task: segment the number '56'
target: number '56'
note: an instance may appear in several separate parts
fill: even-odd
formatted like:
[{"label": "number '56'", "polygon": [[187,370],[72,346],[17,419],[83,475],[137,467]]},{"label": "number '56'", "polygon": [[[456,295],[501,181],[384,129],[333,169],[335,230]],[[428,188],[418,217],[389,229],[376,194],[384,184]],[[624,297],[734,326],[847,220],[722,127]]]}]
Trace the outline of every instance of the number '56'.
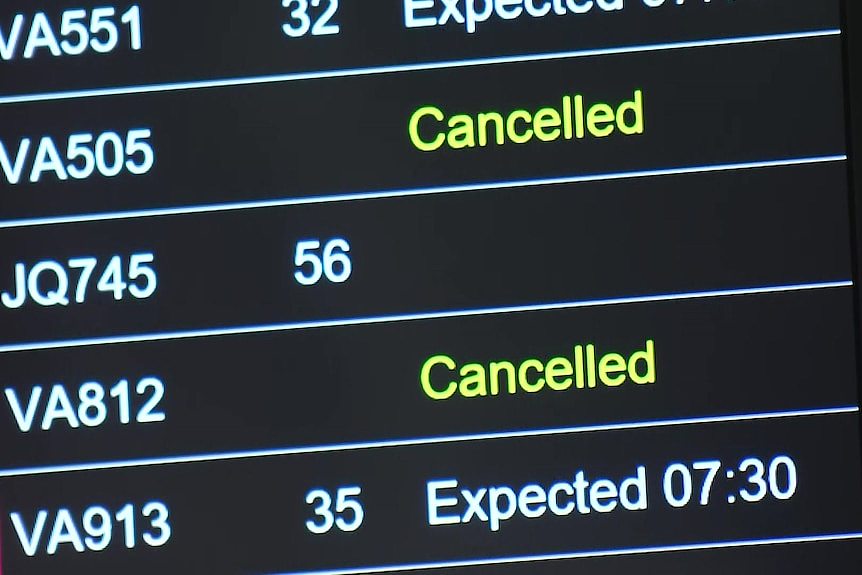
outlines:
[{"label": "number '56'", "polygon": [[352,262],[349,255],[350,245],[346,239],[340,238],[330,239],[324,246],[318,239],[299,241],[296,246],[294,261],[296,268],[294,275],[297,282],[304,286],[317,285],[324,276],[331,283],[344,283],[349,279],[352,273]]}]

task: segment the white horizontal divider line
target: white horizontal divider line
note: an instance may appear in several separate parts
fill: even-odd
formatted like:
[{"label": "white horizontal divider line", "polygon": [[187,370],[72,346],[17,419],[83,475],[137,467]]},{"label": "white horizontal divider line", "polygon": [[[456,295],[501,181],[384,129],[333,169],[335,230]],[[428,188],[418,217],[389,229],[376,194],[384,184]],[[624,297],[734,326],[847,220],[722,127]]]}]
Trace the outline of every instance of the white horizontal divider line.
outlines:
[{"label": "white horizontal divider line", "polygon": [[592,425],[445,436],[438,436],[350,443],[227,452],[139,459],[20,468],[0,470],[0,478],[47,475],[80,472],[149,467],[290,456],[319,453],[345,452],[365,450],[461,443],[496,440],[538,437],[688,426],[703,424],[716,424],[852,414],[861,412],[859,406],[844,406],[840,407],[733,415],[726,415]]},{"label": "white horizontal divider line", "polygon": [[580,50],[444,61],[329,70],[207,80],[54,92],[19,95],[0,96],[0,105],[140,94],[293,82],[297,81],[374,75],[529,62],[684,49],[817,38],[841,35],[841,29],[825,29],[819,30],[676,42],[636,45],[608,48]]},{"label": "white horizontal divider line", "polygon": [[348,569],[326,570],[285,573],[277,575],[366,575],[412,571],[422,571],[483,566],[517,564],[592,558],[615,557],[700,551],[796,544],[850,541],[862,539],[862,532],[801,536],[688,544],[603,550],[511,557],[397,565]]},{"label": "white horizontal divider line", "polygon": [[606,306],[738,296],[744,296],[853,287],[852,280],[838,281],[679,293],[624,297],[501,307],[348,318],[236,327],[140,334],[0,345],[0,354],[124,344],[282,332],[314,329],[446,319],[531,312],[562,310]]},{"label": "white horizontal divider line", "polygon": [[87,214],[19,219],[0,221],[0,230],[28,227],[108,221],[235,211],[303,205],[386,199],[504,189],[596,182],[692,174],[772,168],[846,161],[848,155],[829,155],[823,156],[735,163],[629,171],[611,173],[477,183],[395,190],[372,191],[240,202],[160,208]]}]

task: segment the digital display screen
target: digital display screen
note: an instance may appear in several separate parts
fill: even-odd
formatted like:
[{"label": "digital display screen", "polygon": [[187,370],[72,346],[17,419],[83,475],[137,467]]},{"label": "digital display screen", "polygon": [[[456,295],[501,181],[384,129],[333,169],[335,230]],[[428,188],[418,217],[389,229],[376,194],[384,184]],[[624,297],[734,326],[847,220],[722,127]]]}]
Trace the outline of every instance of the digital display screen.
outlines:
[{"label": "digital display screen", "polygon": [[456,575],[856,573],[862,563],[862,451],[860,443],[855,195],[848,7],[837,0],[104,0],[7,0],[0,10],[0,575],[188,573],[214,575],[361,575],[401,573]]}]

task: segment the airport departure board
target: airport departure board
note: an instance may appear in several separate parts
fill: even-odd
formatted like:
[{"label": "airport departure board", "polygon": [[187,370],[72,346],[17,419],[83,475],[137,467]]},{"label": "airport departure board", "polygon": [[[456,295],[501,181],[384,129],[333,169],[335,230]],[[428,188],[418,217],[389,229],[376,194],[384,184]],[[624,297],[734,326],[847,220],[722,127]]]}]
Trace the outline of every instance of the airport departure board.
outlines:
[{"label": "airport departure board", "polygon": [[848,128],[846,5],[832,0],[6,0],[0,11],[0,574],[457,575],[858,573],[862,564],[862,497],[851,141]]}]

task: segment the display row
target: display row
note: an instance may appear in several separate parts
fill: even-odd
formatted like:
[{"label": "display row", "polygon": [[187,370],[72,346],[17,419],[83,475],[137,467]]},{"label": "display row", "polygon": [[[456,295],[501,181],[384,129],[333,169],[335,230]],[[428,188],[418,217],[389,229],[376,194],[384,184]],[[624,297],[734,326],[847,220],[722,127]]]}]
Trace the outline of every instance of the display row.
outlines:
[{"label": "display row", "polygon": [[374,4],[355,0],[291,0],[219,5],[198,1],[172,5],[149,1],[124,1],[119,3],[85,2],[65,7],[29,2],[6,2],[0,15],[0,93],[9,94],[172,82],[217,81],[229,77],[432,64],[452,60],[553,54],[575,50],[613,49],[678,42],[716,42],[753,36],[833,31],[839,27],[839,1],[725,0],[718,1],[610,0],[587,1],[573,0],[405,0]]},{"label": "display row", "polygon": [[22,228],[0,230],[0,243],[11,247],[0,254],[0,344],[31,344],[37,349],[68,339],[131,336],[204,330],[253,332],[284,323],[323,322],[342,324],[470,313],[500,313],[511,307],[598,305],[607,299],[682,296],[722,290],[782,289],[794,285],[850,281],[845,164],[833,163],[436,195]]},{"label": "display row", "polygon": [[780,418],[786,413],[854,412],[857,404],[852,321],[852,289],[819,290],[595,307],[591,308],[336,327],[285,332],[0,354],[3,377],[0,407],[0,436],[5,446],[0,459],[0,475],[28,475],[71,464],[72,468],[104,467],[151,458],[158,460],[241,458],[245,452],[320,452],[395,444],[454,443],[473,436],[543,435],[612,427],[682,426],[691,421]]},{"label": "display row", "polygon": [[[791,418],[782,421],[714,423],[690,426],[682,435],[678,429],[656,429],[499,440],[234,461],[89,472],[4,480],[3,553],[6,570],[36,575],[64,568],[98,575],[115,572],[120,565],[129,575],[173,568],[194,557],[195,569],[219,575],[338,572],[386,572],[440,562],[487,565],[504,560],[645,550],[653,547],[708,549],[722,543],[756,545],[780,539],[844,539],[862,537],[862,500],[858,487],[858,414]],[[399,546],[379,545],[397,539]]]},{"label": "display row", "polygon": [[843,109],[832,104],[841,99],[840,38],[827,37],[683,50],[351,78],[323,79],[289,83],[0,106],[2,227],[27,225],[19,219],[179,207],[191,210],[271,200],[285,203],[359,197],[417,195],[562,181],[597,180],[655,174],[730,169],[738,165],[841,160],[845,151]]}]

